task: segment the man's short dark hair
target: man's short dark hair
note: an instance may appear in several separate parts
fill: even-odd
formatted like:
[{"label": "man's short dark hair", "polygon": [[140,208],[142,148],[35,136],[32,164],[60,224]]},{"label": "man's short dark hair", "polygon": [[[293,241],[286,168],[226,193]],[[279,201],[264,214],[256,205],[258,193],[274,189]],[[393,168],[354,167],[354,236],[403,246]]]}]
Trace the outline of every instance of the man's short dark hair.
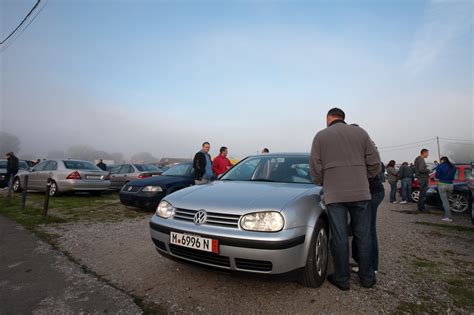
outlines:
[{"label": "man's short dark hair", "polygon": [[227,147],[223,146],[220,148],[220,153],[222,153],[227,150]]},{"label": "man's short dark hair", "polygon": [[261,151],[265,153],[269,153],[269,149],[267,148],[265,148]]},{"label": "man's short dark hair", "polygon": [[345,120],[345,115],[344,111],[339,108],[333,108],[328,111],[327,116],[333,116],[339,118],[343,120]]},{"label": "man's short dark hair", "polygon": [[423,148],[420,152],[420,154],[422,154],[426,152],[429,152],[429,150],[425,148]]},{"label": "man's short dark hair", "polygon": [[205,145],[210,145],[210,143],[206,141],[206,143],[205,141],[202,145],[203,148]]}]

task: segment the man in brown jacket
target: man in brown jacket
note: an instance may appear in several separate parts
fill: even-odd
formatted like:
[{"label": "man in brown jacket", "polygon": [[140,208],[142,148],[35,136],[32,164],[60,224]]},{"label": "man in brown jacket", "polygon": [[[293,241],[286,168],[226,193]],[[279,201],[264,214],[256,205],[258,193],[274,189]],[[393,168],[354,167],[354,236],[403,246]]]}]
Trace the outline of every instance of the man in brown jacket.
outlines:
[{"label": "man in brown jacket", "polygon": [[340,108],[332,108],[327,115],[327,128],[317,133],[313,141],[310,158],[310,169],[314,184],[324,186],[324,198],[328,211],[331,240],[331,251],[334,258],[335,273],[328,276],[328,281],[342,290],[349,290],[350,271],[349,266],[348,228],[348,212],[351,216],[351,227],[357,246],[359,261],[359,276],[363,287],[371,288],[375,282],[374,271],[371,262],[370,224],[371,217],[369,205],[371,198],[368,179],[377,175],[381,170],[381,160],[378,152],[366,131],[359,127],[345,124],[345,113]]}]

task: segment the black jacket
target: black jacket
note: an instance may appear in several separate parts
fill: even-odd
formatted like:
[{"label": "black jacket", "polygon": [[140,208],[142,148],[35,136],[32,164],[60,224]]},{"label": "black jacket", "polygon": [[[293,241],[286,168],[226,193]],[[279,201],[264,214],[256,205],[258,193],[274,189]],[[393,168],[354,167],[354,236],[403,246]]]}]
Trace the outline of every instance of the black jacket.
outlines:
[{"label": "black jacket", "polygon": [[18,172],[19,168],[19,161],[17,157],[13,155],[14,156],[10,156],[7,160],[7,173],[11,174],[15,174]]},{"label": "black jacket", "polygon": [[105,171],[107,168],[106,164],[102,162],[100,162],[97,164],[97,168],[98,167],[103,170]]},{"label": "black jacket", "polygon": [[413,170],[408,166],[402,166],[399,170],[399,175],[401,179],[407,178],[412,179],[413,177]]},{"label": "black jacket", "polygon": [[206,165],[207,163],[205,154],[207,154],[211,162],[212,160],[209,154],[201,151],[200,151],[195,154],[193,161],[194,175],[196,180],[202,180],[203,177],[206,171]]}]

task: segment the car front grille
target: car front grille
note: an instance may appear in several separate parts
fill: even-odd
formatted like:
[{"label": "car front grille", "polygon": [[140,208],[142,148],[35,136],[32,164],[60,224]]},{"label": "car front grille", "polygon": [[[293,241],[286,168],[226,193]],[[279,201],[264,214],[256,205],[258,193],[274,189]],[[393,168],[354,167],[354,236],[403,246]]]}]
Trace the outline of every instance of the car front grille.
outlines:
[{"label": "car front grille", "polygon": [[152,239],[152,240],[156,247],[164,251],[166,251],[166,246],[164,242],[157,240],[153,238]]},{"label": "car front grille", "polygon": [[235,258],[236,267],[239,269],[249,270],[258,271],[271,271],[273,266],[272,267],[272,262],[266,261],[252,260],[239,258]]},{"label": "car front grille", "polygon": [[[240,218],[240,215],[225,214],[223,213],[207,212],[207,221],[203,224],[210,225],[214,225],[224,227],[234,228],[238,228],[238,222]],[[177,220],[187,221],[194,222],[194,215],[199,211],[195,210],[191,210],[178,208],[175,212],[174,219]]]},{"label": "car front grille", "polygon": [[224,267],[230,268],[230,261],[229,257],[217,255],[212,253],[204,252],[197,250],[187,248],[180,246],[169,244],[170,250],[172,254],[179,257],[184,258],[203,263]]},{"label": "car front grille", "polygon": [[142,188],[139,186],[133,186],[128,185],[124,186],[122,190],[125,192],[137,192]]}]

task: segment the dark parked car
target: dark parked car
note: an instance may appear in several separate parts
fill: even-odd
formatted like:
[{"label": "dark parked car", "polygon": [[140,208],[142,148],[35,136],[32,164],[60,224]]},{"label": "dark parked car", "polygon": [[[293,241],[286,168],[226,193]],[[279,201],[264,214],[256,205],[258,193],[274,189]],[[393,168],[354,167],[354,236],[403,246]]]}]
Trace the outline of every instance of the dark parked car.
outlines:
[{"label": "dark parked car", "polygon": [[[471,209],[472,205],[472,194],[470,189],[467,183],[463,182],[453,183],[453,191],[449,199],[451,211],[458,213],[462,213],[466,212]],[[428,189],[426,197],[426,203],[430,205],[438,206],[442,208],[442,203],[438,192],[437,185],[436,186],[432,186]]]},{"label": "dark parked car", "polygon": [[192,163],[181,163],[170,168],[160,176],[131,181],[124,185],[119,194],[121,203],[125,205],[145,209],[151,209],[155,210],[163,197],[173,192],[192,185],[194,184],[194,176]]},{"label": "dark parked car", "polygon": [[[0,162],[0,188],[2,188],[6,186],[6,183],[4,182],[5,176],[7,172],[6,167],[7,169],[7,160],[5,159],[1,159]],[[20,160],[19,163],[19,170],[25,170],[29,167],[26,161]]]}]

